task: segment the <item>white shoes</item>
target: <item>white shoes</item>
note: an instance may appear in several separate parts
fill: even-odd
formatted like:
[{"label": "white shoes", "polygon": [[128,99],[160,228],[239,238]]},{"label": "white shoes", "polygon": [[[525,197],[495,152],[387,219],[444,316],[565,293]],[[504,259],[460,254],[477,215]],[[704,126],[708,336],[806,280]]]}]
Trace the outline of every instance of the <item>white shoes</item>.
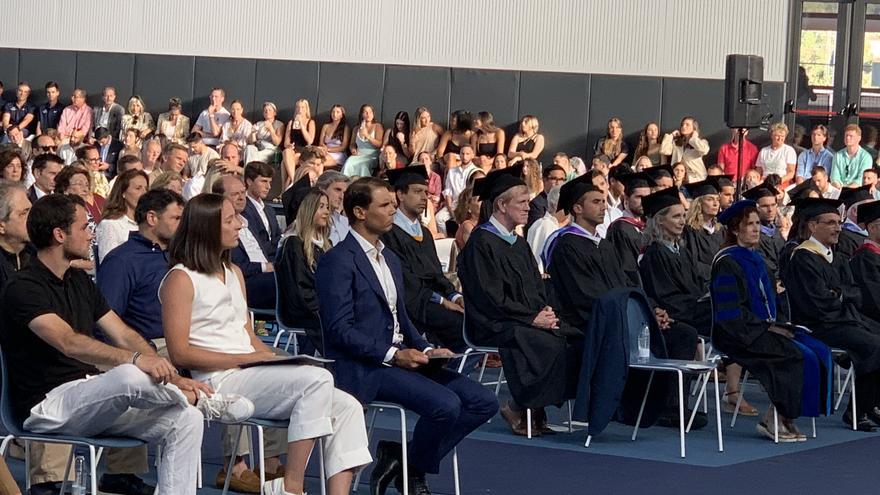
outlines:
[{"label": "white shoes", "polygon": [[[263,488],[263,493],[267,495],[297,495],[290,492],[285,491],[284,484],[284,479],[283,477],[264,483]],[[303,491],[302,495],[307,495],[307,493]]]},{"label": "white shoes", "polygon": [[224,394],[216,393],[209,397],[202,392],[199,392],[199,397],[195,407],[201,411],[207,421],[216,420],[223,423],[238,423],[248,419],[254,414],[254,405],[249,399],[235,394]]}]

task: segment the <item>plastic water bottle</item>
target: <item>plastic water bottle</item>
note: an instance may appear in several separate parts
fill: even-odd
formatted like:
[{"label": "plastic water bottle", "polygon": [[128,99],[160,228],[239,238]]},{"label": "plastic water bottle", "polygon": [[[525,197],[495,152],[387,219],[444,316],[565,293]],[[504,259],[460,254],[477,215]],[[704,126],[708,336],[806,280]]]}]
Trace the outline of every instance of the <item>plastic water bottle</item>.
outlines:
[{"label": "plastic water bottle", "polygon": [[648,322],[644,322],[638,338],[638,362],[647,362],[650,357],[650,328]]},{"label": "plastic water bottle", "polygon": [[75,478],[71,488],[71,495],[86,495],[86,479],[87,475],[85,471],[85,461],[84,456],[80,455],[75,457]]}]

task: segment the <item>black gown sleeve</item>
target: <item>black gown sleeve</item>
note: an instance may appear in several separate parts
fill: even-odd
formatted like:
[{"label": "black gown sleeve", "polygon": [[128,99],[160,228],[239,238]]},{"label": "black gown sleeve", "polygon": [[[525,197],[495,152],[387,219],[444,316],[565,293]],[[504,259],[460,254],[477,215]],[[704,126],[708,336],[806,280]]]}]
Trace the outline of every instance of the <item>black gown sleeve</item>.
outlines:
[{"label": "black gown sleeve", "polygon": [[812,321],[821,321],[830,320],[841,313],[843,304],[840,293],[832,290],[828,283],[829,277],[827,272],[833,268],[823,258],[816,254],[803,250],[796,250],[793,254],[789,265],[786,271],[785,285],[788,290],[793,312]]},{"label": "black gown sleeve", "polygon": [[856,283],[860,289],[862,297],[862,312],[874,320],[880,320],[880,255],[864,251],[857,251],[849,263]]},{"label": "black gown sleeve", "polygon": [[630,286],[635,287],[641,286],[641,281],[638,269],[638,257],[642,247],[640,243],[640,236],[633,226],[627,224],[624,222],[618,221],[611,224],[608,230],[607,237],[614,247],[620,262],[621,269],[625,275]]}]

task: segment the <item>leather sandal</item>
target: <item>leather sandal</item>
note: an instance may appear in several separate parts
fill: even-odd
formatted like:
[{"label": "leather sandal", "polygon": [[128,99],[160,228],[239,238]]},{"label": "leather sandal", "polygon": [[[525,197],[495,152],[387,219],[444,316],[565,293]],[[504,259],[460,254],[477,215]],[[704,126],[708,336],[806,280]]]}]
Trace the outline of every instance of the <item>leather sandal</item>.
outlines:
[{"label": "leather sandal", "polygon": [[[724,396],[722,402],[722,410],[726,413],[733,414],[736,407],[736,401],[732,402],[728,401],[728,396],[732,395],[739,394],[739,390],[724,392]],[[758,410],[744,399],[743,397],[738,414],[743,416],[750,417],[758,416]]]}]

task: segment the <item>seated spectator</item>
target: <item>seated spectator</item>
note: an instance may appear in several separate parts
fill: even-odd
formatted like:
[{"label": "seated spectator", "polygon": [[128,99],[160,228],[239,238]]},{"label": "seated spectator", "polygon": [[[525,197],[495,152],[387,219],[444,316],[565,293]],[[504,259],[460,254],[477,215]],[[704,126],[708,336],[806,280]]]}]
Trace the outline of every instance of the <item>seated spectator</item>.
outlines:
[{"label": "seated spectator", "polygon": [[461,110],[457,110],[450,115],[449,129],[441,137],[436,152],[436,157],[438,161],[442,161],[446,155],[452,153],[459,154],[462,147],[466,144],[470,144],[472,136],[474,135],[474,120],[473,115],[469,112]]},{"label": "seated spectator", "polygon": [[53,81],[46,82],[45,89],[47,98],[47,102],[39,106],[37,113],[37,126],[36,135],[41,135],[46,133],[51,129],[56,129],[58,128],[63,108],[59,102],[60,92],[60,87],[57,82]]},{"label": "seated spectator", "polygon": [[120,175],[103,209],[102,220],[98,223],[96,231],[97,251],[97,258],[98,264],[113,249],[127,241],[130,233],[138,229],[138,224],[135,220],[135,210],[139,199],[148,191],[148,176],[141,170],[130,170]]},{"label": "seated spectator", "polygon": [[820,165],[816,165],[811,172],[811,178],[813,185],[819,192],[821,197],[829,199],[837,199],[840,195],[841,191],[830,183],[826,169]]},{"label": "seated spectator", "polygon": [[544,283],[528,243],[514,233],[515,226],[524,224],[527,219],[529,195],[523,180],[507,171],[495,171],[480,183],[480,197],[493,206],[490,220],[475,229],[459,257],[459,275],[467,304],[466,321],[470,339],[476,344],[499,347],[512,400],[502,408],[502,415],[516,435],[526,435],[526,408],[536,409],[533,420],[544,418],[541,409],[549,405],[555,405],[574,397],[579,370],[583,333],[560,319],[549,303]]},{"label": "seated spectator", "polygon": [[475,122],[475,128],[476,130],[471,139],[471,144],[477,155],[478,166],[486,173],[490,172],[493,168],[493,161],[495,156],[504,153],[505,138],[505,134],[504,130],[497,126],[491,113],[487,111],[482,111],[477,114]]},{"label": "seated spectator", "polygon": [[[794,333],[790,328],[777,325],[776,299],[766,295],[775,293],[775,284],[768,274],[763,258],[756,250],[760,241],[760,220],[755,202],[743,199],[721,214],[720,220],[726,227],[725,247],[718,253],[712,269],[712,292],[714,319],[713,343],[732,361],[745,368],[758,379],[770,397],[771,405],[756,427],[758,432],[773,441],[778,433],[779,442],[805,441],[807,437],[795,426],[794,419],[802,415],[813,417],[830,414],[831,402],[824,398],[830,396],[831,352],[825,345],[801,331]],[[773,411],[778,410],[779,432],[775,431]]]},{"label": "seated spectator", "polygon": [[378,156],[384,130],[381,123],[375,121],[373,107],[365,104],[361,106],[359,113],[359,122],[356,128],[352,128],[351,133],[354,137],[350,144],[349,152],[350,156],[346,160],[341,172],[350,177],[365,177],[372,176],[378,165]]},{"label": "seated spectator", "polygon": [[[552,187],[546,197],[547,202],[544,216],[535,221],[527,231],[526,238],[538,265],[538,268],[541,273],[545,273],[545,267],[541,257],[547,239],[556,231],[568,224],[569,216],[558,205],[560,190],[561,186],[557,185]],[[530,206],[530,215],[532,210]]]},{"label": "seated spectator", "polygon": [[795,177],[796,184],[799,184],[806,180],[810,179],[812,172],[816,166],[821,166],[825,169],[826,173],[830,173],[832,166],[834,155],[830,150],[826,148],[827,140],[827,128],[823,125],[817,125],[812,129],[811,136],[811,147],[803,150],[798,156]]},{"label": "seated spectator", "polygon": [[8,142],[12,128],[16,128],[19,134],[24,138],[26,138],[33,134],[36,126],[35,118],[36,110],[36,106],[29,101],[31,90],[30,85],[26,82],[20,82],[17,87],[16,92],[16,100],[8,102],[2,107],[2,126],[6,133],[6,137],[3,141]]},{"label": "seated spectator", "polygon": [[58,147],[58,155],[64,159],[66,165],[70,165],[77,160],[76,151],[81,147],[85,145],[84,141],[85,136],[80,130],[74,130],[71,134],[66,142]]},{"label": "seated spectator", "polygon": [[337,104],[331,107],[330,112],[330,121],[322,126],[318,146],[322,148],[327,156],[325,166],[335,169],[341,167],[344,163],[346,159],[346,152],[349,148],[350,143],[351,131],[348,126],[344,106]]},{"label": "seated spectator", "polygon": [[149,139],[143,143],[140,156],[144,171],[151,176],[151,183],[154,177],[152,176],[154,171],[159,170],[161,174],[161,158],[163,149],[160,141],[156,139]]},{"label": "seated spectator", "polygon": [[496,154],[493,160],[493,170],[499,170],[507,168],[509,164],[506,154]]},{"label": "seated spectator", "polygon": [[204,192],[205,177],[207,173],[209,161],[210,162],[221,157],[213,148],[206,145],[201,135],[195,132],[186,137],[186,143],[189,147],[190,152],[186,159],[186,163],[182,170],[182,175],[188,178],[184,197],[188,199],[200,193]]},{"label": "seated spectator", "polygon": [[408,313],[414,325],[422,332],[427,333],[430,341],[441,347],[449,348],[456,352],[463,352],[466,348],[461,332],[463,320],[464,300],[445,276],[442,270],[432,234],[427,227],[422,224],[421,219],[427,207],[427,175],[422,167],[415,166],[389,171],[388,180],[394,189],[398,206],[391,229],[380,236],[385,246],[396,254],[400,262],[406,289],[404,302]]},{"label": "seated spectator", "polygon": [[[58,147],[54,138],[47,134],[38,135],[33,141],[32,152],[33,152],[30,165],[32,165],[37,156],[45,154],[53,154],[57,152]],[[31,184],[33,183],[32,166],[30,170],[26,172],[27,180]]]},{"label": "seated spectator", "polygon": [[197,132],[201,134],[206,145],[213,147],[219,146],[222,127],[229,119],[229,112],[223,105],[225,98],[225,90],[216,87],[211,90],[209,97],[210,103],[209,107],[200,113],[191,132]]},{"label": "seated spectator", "polygon": [[117,175],[111,179],[108,185],[111,192],[115,184],[120,175],[129,170],[138,170],[143,171],[143,164],[138,155],[123,155],[119,160],[117,166]]},{"label": "seated spectator", "polygon": [[[412,493],[430,493],[425,478],[426,473],[438,474],[441,462],[467,435],[497,413],[497,402],[491,390],[442,366],[428,366],[431,357],[444,359],[452,355],[448,349],[432,348],[411,322],[404,300],[402,267],[397,256],[385,247],[379,237],[392,228],[395,209],[394,198],[389,184],[376,178],[363,178],[353,183],[345,194],[344,205],[347,216],[352,222],[350,232],[344,241],[326,253],[319,263],[315,277],[326,356],[335,360],[333,367],[338,386],[352,394],[363,404],[377,400],[397,403],[420,416],[408,445],[408,490]],[[370,479],[371,493],[384,493],[388,484],[396,478],[398,491],[403,492],[402,460],[399,443],[381,442],[378,454],[379,460]]]},{"label": "seated spectator", "polygon": [[245,118],[243,104],[238,100],[233,100],[230,106],[230,117],[221,127],[221,142],[226,143],[233,143],[241,150],[245,149],[249,142],[253,133],[253,124]]},{"label": "seated spectator", "polygon": [[849,262],[850,267],[855,283],[860,289],[862,298],[861,313],[874,321],[880,321],[880,289],[878,285],[880,281],[880,220],[880,202],[870,200],[859,205],[857,209],[857,220],[859,225],[864,227],[868,233],[868,237],[862,245],[858,247]]},{"label": "seated spectator", "polygon": [[140,138],[147,139],[155,130],[154,122],[150,113],[146,112],[146,107],[141,97],[136,94],[129,99],[127,107],[127,113],[123,116],[121,126],[121,131],[118,137],[120,140],[124,139],[124,132],[131,128],[138,129]]},{"label": "seated spectator", "polygon": [[100,162],[99,169],[108,180],[113,178],[118,174],[117,169],[117,163],[123,149],[123,144],[113,139],[108,129],[104,127],[97,127],[94,134],[95,146],[98,151]]},{"label": "seated spectator", "polygon": [[140,154],[142,146],[139,131],[133,128],[129,128],[124,133],[124,137],[122,143],[123,149],[122,154],[131,154],[136,155]]},{"label": "seated spectator", "polygon": [[440,175],[433,170],[433,155],[427,152],[422,152],[417,155],[416,161],[412,165],[421,164],[425,168],[429,176],[428,185],[428,197],[432,204],[435,212],[439,211],[442,198],[443,183]]},{"label": "seated spectator", "polygon": [[109,195],[109,182],[101,169],[102,165],[97,147],[93,145],[84,145],[77,149],[76,154],[77,160],[87,167],[91,176],[91,182],[92,192],[105,198]]},{"label": "seated spectator", "polygon": [[382,147],[379,158],[379,164],[377,174],[380,177],[384,177],[387,171],[405,167],[408,163],[403,162],[392,144],[387,144]]},{"label": "seated spectator", "polygon": [[723,174],[723,167],[719,164],[711,164],[706,167],[707,175],[709,177],[719,176]]},{"label": "seated spectator", "polygon": [[255,124],[251,135],[248,140],[248,144],[245,150],[245,163],[256,161],[268,163],[277,163],[276,157],[279,147],[282,144],[284,132],[283,133],[284,124],[276,119],[277,115],[277,108],[273,102],[263,102],[262,113],[263,119]]},{"label": "seated spectator", "polygon": [[190,119],[182,113],[182,105],[180,97],[173,97],[169,99],[168,108],[168,112],[160,113],[157,120],[156,131],[156,137],[161,138],[166,142],[181,144],[185,144],[185,139],[190,133]]},{"label": "seated spectator", "polygon": [[771,143],[760,150],[756,163],[756,168],[762,172],[762,177],[766,179],[769,174],[778,174],[782,179],[781,185],[783,188],[794,182],[797,158],[794,148],[784,142],[788,134],[788,127],[782,123],[775,123],[770,127]]},{"label": "seated spectator", "polygon": [[294,109],[294,116],[286,125],[284,133],[284,148],[282,154],[282,163],[286,176],[290,178],[294,177],[299,159],[301,153],[305,147],[310,146],[315,141],[316,133],[316,125],[314,120],[311,115],[310,106],[307,99],[300,99],[295,102]]},{"label": "seated spectator", "polygon": [[594,157],[591,161],[591,171],[598,171],[607,176],[610,171],[610,161],[607,156],[601,155],[597,157]]},{"label": "seated spectator", "polygon": [[876,168],[872,168],[864,171],[862,181],[863,186],[869,186],[869,191],[875,199],[880,199],[880,192],[878,192],[878,178],[880,178],[880,173]]},{"label": "seated spectator", "polygon": [[262,309],[274,309],[276,305],[276,284],[273,272],[274,267],[263,252],[258,241],[248,227],[248,221],[242,215],[247,204],[246,193],[246,188],[240,177],[233,175],[225,175],[212,186],[212,193],[221,195],[229,201],[235,208],[236,221],[243,226],[239,232],[236,245],[231,252],[231,260],[242,272],[247,287],[248,307]]},{"label": "seated spectator", "polygon": [[27,175],[26,170],[26,161],[18,150],[14,148],[2,148],[0,151],[0,179],[11,182],[19,182],[23,183]]},{"label": "seated spectator", "polygon": [[36,156],[33,162],[32,171],[35,183],[28,188],[28,197],[32,204],[45,195],[50,194],[55,191],[55,178],[64,166],[63,160],[57,155],[50,153],[47,153]]},{"label": "seated spectator", "polygon": [[[842,201],[822,198],[801,200],[796,207],[804,239],[793,251],[791,258],[783,272],[784,283],[789,295],[793,323],[809,327],[814,337],[829,346],[845,350],[854,367],[856,375],[856,390],[857,426],[860,431],[873,431],[875,425],[880,425],[878,386],[880,378],[880,328],[877,323],[864,316],[859,310],[862,300],[860,289],[855,283],[847,259],[833,251],[841,230],[839,209]],[[844,425],[852,425],[853,405],[852,397],[843,418]]]},{"label": "seated spectator", "polygon": [[622,212],[621,216],[612,222],[608,227],[606,239],[615,247],[619,259],[620,269],[627,278],[629,285],[633,287],[641,287],[641,281],[638,270],[638,260],[647,245],[646,237],[644,233],[646,222],[642,200],[651,193],[650,186],[652,182],[648,174],[643,172],[628,175],[621,178],[625,186]]},{"label": "seated spectator", "polygon": [[569,181],[582,175],[586,171],[578,171],[574,166],[569,156],[565,153],[561,152],[557,152],[553,158],[553,164],[562,168],[565,173],[565,182]]},{"label": "seated spectator", "polygon": [[[528,217],[524,230],[527,234],[532,225],[540,219],[544,217],[548,209],[548,194],[553,188],[561,186],[566,180],[566,175],[564,169],[556,164],[543,169],[541,173],[542,179],[543,190],[530,201]],[[551,215],[555,213],[555,209],[550,211]],[[544,248],[540,245],[538,253]]]},{"label": "seated spectator", "polygon": [[274,168],[262,162],[251,162],[246,166],[244,177],[247,201],[242,215],[248,222],[247,226],[259,244],[261,249],[268,260],[274,263],[276,251],[281,237],[281,231],[277,221],[274,208],[265,203],[268,197],[274,174]]},{"label": "seated spectator", "polygon": [[723,226],[717,223],[717,218],[720,208],[720,202],[717,184],[714,180],[705,180],[703,181],[690,183],[685,186],[692,200],[687,212],[686,223],[682,235],[683,241],[693,258],[694,268],[703,286],[707,285],[710,277],[712,262],[723,243],[725,235]]},{"label": "seated spectator", "polygon": [[[732,176],[734,181],[739,180],[739,144],[738,129],[731,129],[731,139],[720,147],[717,156],[717,162],[722,168],[723,174]],[[746,128],[743,137],[742,162],[742,172],[754,168],[758,155],[758,149],[752,142],[747,139],[749,130]]]},{"label": "seated spectator", "polygon": [[532,115],[526,115],[521,118],[518,131],[511,140],[508,150],[509,165],[513,165],[520,161],[527,159],[537,159],[540,155],[544,148],[544,136],[538,133],[539,127],[539,123],[538,118]]},{"label": "seated spectator", "polygon": [[95,106],[92,112],[94,117],[93,128],[97,130],[102,127],[108,130],[110,136],[114,139],[122,140],[122,124],[125,111],[122,106],[116,103],[117,93],[114,87],[109,86],[104,88],[102,95],[102,105]]},{"label": "seated spectator", "polygon": [[649,122],[640,132],[638,144],[634,153],[634,157],[638,160],[642,157],[647,157],[650,162],[650,166],[657,166],[666,164],[668,160],[668,156],[662,155],[660,151],[661,146],[659,125],[655,122]]},{"label": "seated spectator", "polygon": [[[446,233],[445,223],[453,217],[454,210],[458,202],[458,198],[461,193],[467,186],[467,179],[473,171],[477,170],[476,166],[471,163],[469,168],[463,166],[457,153],[450,153],[444,156],[446,166],[444,188],[442,192],[444,199],[445,209],[442,209],[436,213],[435,217],[441,232]],[[468,150],[472,149],[468,143]],[[470,152],[469,156],[474,156]]]},{"label": "seated spectator", "polygon": [[523,179],[526,184],[530,194],[530,198],[534,199],[539,194],[543,191],[542,170],[541,164],[535,159],[528,158],[521,161],[522,167],[522,175]]},{"label": "seated spectator", "polygon": [[687,116],[682,119],[678,130],[665,134],[662,141],[660,154],[670,156],[669,163],[683,162],[687,171],[688,182],[696,182],[705,180],[707,172],[702,158],[709,153],[709,142],[701,137],[699,129],[699,124],[694,117]]},{"label": "seated spectator", "polygon": [[172,143],[165,145],[162,151],[160,164],[158,168],[153,169],[151,181],[156,179],[159,175],[165,172],[173,172],[181,174],[186,166],[189,154],[187,147],[179,144]]},{"label": "seated spectator", "polygon": [[434,158],[441,138],[445,132],[441,126],[433,122],[430,111],[425,107],[418,107],[414,113],[412,134],[409,140],[411,147],[411,152],[413,156],[418,156],[424,152],[428,153]]},{"label": "seated spectator", "polygon": [[845,210],[845,216],[835,249],[835,253],[847,260],[849,260],[857,249],[862,245],[869,235],[866,230],[861,227],[857,221],[857,208],[864,203],[873,200],[869,186],[863,186],[858,188],[848,188],[842,191],[839,198],[843,203]]},{"label": "seated spectator", "polygon": [[454,219],[458,225],[458,228],[455,235],[455,241],[457,249],[461,251],[467,242],[473,229],[477,227],[480,215],[481,203],[480,198],[474,194],[474,187],[469,187],[464,190],[459,197],[459,201],[454,212]]},{"label": "seated spectator", "polygon": [[734,201],[736,187],[733,181],[733,177],[729,175],[714,175],[712,179],[718,191],[719,197],[719,212],[723,211],[730,207]]},{"label": "seated spectator", "polygon": [[622,122],[619,118],[615,117],[608,120],[606,132],[605,136],[599,139],[593,147],[592,154],[587,153],[586,156],[604,156],[608,158],[611,167],[617,166],[625,160],[630,154],[630,148],[623,138]]},{"label": "seated spectator", "polygon": [[743,191],[748,190],[762,183],[762,179],[761,172],[753,168],[746,171],[745,176],[742,187]]},{"label": "seated spectator", "polygon": [[222,164],[226,167],[223,173],[229,173],[243,176],[244,172],[244,165],[241,158],[241,149],[235,143],[227,142],[220,146],[220,158],[222,158]]},{"label": "seated spectator", "polygon": [[[35,203],[28,219],[29,237],[37,250],[37,258],[9,284],[2,301],[2,341],[10,375],[12,406],[17,417],[24,420],[24,428],[35,432],[74,436],[117,435],[128,436],[163,445],[158,488],[163,493],[195,494],[204,418],[241,421],[248,418],[254,406],[245,399],[217,394],[206,384],[180,377],[171,363],[157,355],[151,346],[113,312],[86,273],[70,266],[72,261],[88,258],[91,234],[87,227],[87,215],[81,201],[71,196],[51,195]],[[92,336],[95,324],[104,333],[109,345],[97,340]],[[110,369],[105,373],[99,373],[97,366]]]},{"label": "seated spectator", "polygon": [[263,366],[239,369],[239,365],[275,359],[276,355],[256,337],[248,317],[244,277],[237,267],[224,261],[224,251],[237,247],[239,230],[243,231],[240,216],[230,201],[216,194],[202,194],[191,200],[184,210],[180,226],[169,247],[171,270],[160,287],[163,321],[169,354],[176,365],[187,369],[221,394],[231,393],[253,398],[252,413],[259,418],[291,421],[287,439],[287,464],[284,476],[268,482],[261,488],[264,493],[279,495],[303,493],[305,468],[316,439],[326,437],[323,446],[329,494],[342,495],[349,493],[355,472],[371,461],[361,406],[354,398],[334,387],[332,375],[321,367],[301,365]]},{"label": "seated spectator", "polygon": [[28,214],[32,205],[28,199],[26,191],[21,184],[12,182],[0,182],[0,236],[0,294],[12,275],[29,264],[34,251],[29,247],[29,240],[26,225]]},{"label": "seated spectator", "polygon": [[339,244],[349,233],[349,223],[343,209],[343,198],[351,179],[340,172],[330,170],[324,173],[316,180],[315,187],[327,194],[331,212],[330,232],[329,237],[334,246]]},{"label": "seated spectator", "polygon": [[684,190],[684,186],[687,182],[687,175],[686,168],[683,163],[679,162],[674,165],[664,165],[652,167],[645,171],[648,175],[652,182],[652,193],[669,188],[675,188],[680,191]]},{"label": "seated spectator", "polygon": [[835,153],[830,174],[831,184],[840,189],[857,187],[861,186],[862,173],[873,166],[873,161],[869,153],[860,146],[861,136],[861,130],[857,124],[848,124],[844,131],[844,138],[845,148]]},{"label": "seated spectator", "polygon": [[78,88],[72,93],[71,100],[72,104],[65,108],[61,115],[57,129],[63,142],[68,142],[75,131],[82,137],[91,135],[92,125],[92,112],[90,108],[86,103],[86,94],[84,90]]},{"label": "seated spectator", "polygon": [[25,138],[21,130],[15,126],[10,126],[6,133],[5,140],[9,145],[14,145],[22,155],[26,161],[30,160],[33,154],[31,142],[26,139]]},{"label": "seated spectator", "polygon": [[397,157],[400,159],[402,164],[407,164],[411,162],[412,155],[410,150],[412,145],[409,141],[411,134],[410,121],[408,113],[404,111],[399,111],[395,116],[394,125],[390,128],[385,130],[382,143],[383,148],[389,144],[393,146]]}]

